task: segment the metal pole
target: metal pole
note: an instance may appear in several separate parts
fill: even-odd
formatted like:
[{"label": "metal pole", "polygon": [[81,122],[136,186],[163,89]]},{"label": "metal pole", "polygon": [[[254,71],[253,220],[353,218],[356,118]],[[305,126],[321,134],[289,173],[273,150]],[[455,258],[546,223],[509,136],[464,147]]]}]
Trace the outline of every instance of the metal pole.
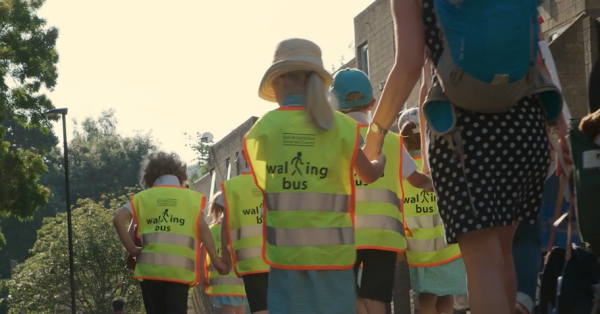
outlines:
[{"label": "metal pole", "polygon": [[64,160],[65,168],[66,199],[67,208],[68,230],[69,263],[70,278],[71,300],[71,310],[72,314],[76,314],[75,282],[74,277],[74,261],[72,229],[72,221],[70,195],[69,172],[69,167],[67,143],[66,120],[66,115],[62,113],[63,131]]}]

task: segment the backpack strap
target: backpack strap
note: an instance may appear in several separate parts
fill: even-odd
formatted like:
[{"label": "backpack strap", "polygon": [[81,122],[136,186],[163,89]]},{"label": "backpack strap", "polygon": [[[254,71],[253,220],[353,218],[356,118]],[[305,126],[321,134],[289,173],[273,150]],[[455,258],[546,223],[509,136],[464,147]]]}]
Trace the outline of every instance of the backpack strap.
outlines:
[{"label": "backpack strap", "polygon": [[561,210],[564,198],[563,192],[565,188],[567,181],[566,176],[561,176],[557,195],[556,205],[553,217],[554,222],[551,230],[547,250],[548,254],[554,245],[555,238],[558,226],[560,222],[564,217],[561,218]]}]

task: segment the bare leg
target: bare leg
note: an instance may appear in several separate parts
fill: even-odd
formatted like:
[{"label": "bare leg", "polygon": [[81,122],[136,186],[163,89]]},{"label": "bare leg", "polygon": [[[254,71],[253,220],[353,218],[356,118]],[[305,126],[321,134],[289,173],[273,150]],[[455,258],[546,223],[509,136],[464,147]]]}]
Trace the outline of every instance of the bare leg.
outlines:
[{"label": "bare leg", "polygon": [[225,305],[221,306],[221,313],[224,314],[245,314],[245,307],[243,306],[238,306]]},{"label": "bare leg", "polygon": [[363,301],[368,314],[385,314],[386,312],[386,306],[385,302],[377,300],[366,299],[362,299]]},{"label": "bare leg", "polygon": [[436,303],[438,298],[436,295],[428,293],[419,293],[418,299],[419,305],[419,313],[422,314],[438,314],[438,311],[436,307]]},{"label": "bare leg", "polygon": [[454,296],[450,295],[448,296],[437,297],[436,308],[438,313],[450,314],[454,312]]},{"label": "bare leg", "polygon": [[[512,252],[512,244],[517,225],[516,223],[515,225],[508,227],[498,228],[498,234],[504,260],[504,285],[507,298],[509,304],[516,304],[517,294],[517,286],[516,275]],[[514,314],[515,312],[514,307],[510,306],[510,314]]]},{"label": "bare leg", "polygon": [[[463,234],[458,237],[458,241],[462,254],[467,274],[468,289],[471,309],[471,314],[508,314],[513,313],[516,295],[512,298],[513,302],[509,304],[509,299],[506,292],[508,284],[504,279],[505,267],[505,259],[503,252],[500,233],[503,239],[515,229],[512,225],[507,227],[501,227],[481,229]],[[513,276],[514,278],[514,267],[511,266]],[[512,235],[509,240],[512,241]],[[509,263],[512,264],[512,258]]]},{"label": "bare leg", "polygon": [[357,297],[356,302],[356,309],[357,309],[356,313],[359,314],[368,314],[364,301],[364,299],[360,298]]},{"label": "bare leg", "polygon": [[235,308],[235,314],[245,314],[246,312],[246,307],[244,306],[238,306],[236,307]]}]

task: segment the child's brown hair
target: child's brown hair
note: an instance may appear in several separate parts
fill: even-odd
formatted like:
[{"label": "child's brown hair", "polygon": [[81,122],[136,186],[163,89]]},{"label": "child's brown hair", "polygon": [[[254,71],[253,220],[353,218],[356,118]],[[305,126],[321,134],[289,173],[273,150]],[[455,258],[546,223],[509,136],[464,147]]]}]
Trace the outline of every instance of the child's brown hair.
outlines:
[{"label": "child's brown hair", "polygon": [[412,153],[417,150],[421,150],[421,137],[419,132],[415,133],[414,130],[418,129],[417,125],[411,121],[407,121],[401,126],[401,130],[400,134],[403,138],[403,143],[408,152]]},{"label": "child's brown hair", "polygon": [[[355,112],[360,112],[366,110],[368,110],[371,105],[370,103],[365,105],[347,108],[341,108],[340,111],[346,114],[348,113]],[[358,92],[351,92],[346,95],[345,100],[346,101],[352,102],[362,100],[364,99],[364,95],[362,93]]]},{"label": "child's brown hair", "polygon": [[579,125],[579,129],[585,134],[591,137],[593,137],[599,134],[600,134],[600,109],[595,112],[588,115],[581,120]]},{"label": "child's brown hair", "polygon": [[140,173],[140,185],[144,188],[151,188],[159,177],[166,175],[173,175],[177,177],[181,186],[188,180],[187,171],[187,166],[185,162],[181,161],[179,156],[174,153],[168,153],[161,151],[157,152],[152,152],[147,155],[142,162]]},{"label": "child's brown hair", "polygon": [[209,205],[208,214],[211,218],[212,220],[212,224],[215,224],[219,222],[220,218],[224,215],[225,209],[224,207],[217,203],[218,198],[223,194],[220,191],[215,193],[214,194],[211,199]]}]

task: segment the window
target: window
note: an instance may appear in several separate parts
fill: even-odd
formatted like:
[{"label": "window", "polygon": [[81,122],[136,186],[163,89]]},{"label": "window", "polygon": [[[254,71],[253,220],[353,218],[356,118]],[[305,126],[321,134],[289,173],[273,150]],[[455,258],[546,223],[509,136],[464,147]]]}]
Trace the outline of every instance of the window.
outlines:
[{"label": "window", "polygon": [[228,181],[231,177],[231,165],[230,160],[228,157],[226,160],[227,175],[227,179]]},{"label": "window", "polygon": [[216,176],[215,170],[214,169],[210,171],[211,179],[210,193],[210,197],[211,199],[215,192]]},{"label": "window", "polygon": [[240,175],[240,161],[241,163],[240,159],[239,152],[236,152],[236,157],[235,161],[236,167],[236,175]]},{"label": "window", "polygon": [[361,71],[362,71],[368,75],[369,73],[369,64],[368,49],[368,45],[369,44],[365,43],[358,47],[359,63],[360,61],[359,66]]}]

